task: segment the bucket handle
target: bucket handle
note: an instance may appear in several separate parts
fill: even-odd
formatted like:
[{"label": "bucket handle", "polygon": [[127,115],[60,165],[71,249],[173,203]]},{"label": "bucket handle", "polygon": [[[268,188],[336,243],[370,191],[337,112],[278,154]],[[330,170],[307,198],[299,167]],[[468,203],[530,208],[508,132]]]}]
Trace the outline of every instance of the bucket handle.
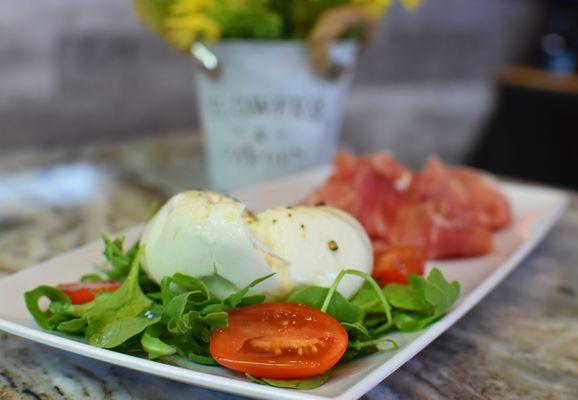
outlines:
[{"label": "bucket handle", "polygon": [[193,59],[198,66],[213,79],[217,79],[219,76],[221,67],[221,63],[217,56],[202,42],[196,41],[191,45],[190,52]]},{"label": "bucket handle", "polygon": [[332,44],[338,40],[346,32],[352,28],[357,27],[361,28],[361,39],[357,57],[359,58],[372,41],[377,29],[377,20],[366,8],[351,6],[343,6],[331,10],[324,13],[315,25],[309,37],[308,44],[311,65],[314,71],[319,75],[329,80],[337,80],[346,72],[351,68],[351,67],[337,63],[331,59],[329,50]]}]

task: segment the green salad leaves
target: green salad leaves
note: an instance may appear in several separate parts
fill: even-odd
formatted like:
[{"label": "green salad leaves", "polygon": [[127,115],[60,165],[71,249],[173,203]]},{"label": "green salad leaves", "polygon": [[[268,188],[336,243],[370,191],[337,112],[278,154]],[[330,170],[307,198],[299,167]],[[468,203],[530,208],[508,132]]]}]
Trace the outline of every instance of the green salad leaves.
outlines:
[{"label": "green salad leaves", "polygon": [[[71,334],[83,334],[89,343],[99,347],[108,348],[114,348],[161,320],[161,308],[142,292],[138,280],[142,250],[139,248],[132,256],[127,275],[121,287],[113,292],[104,292],[100,294],[91,302],[80,305],[73,305],[65,294],[55,287],[41,286],[30,292],[25,292],[25,299],[28,308],[39,324],[44,328],[50,330],[57,330]],[[41,311],[38,304],[39,299],[45,295],[52,301],[47,311]]]},{"label": "green salad leaves", "polygon": [[[124,252],[122,237],[112,240],[104,236],[105,250],[103,254],[112,268],[84,277],[84,280],[118,280],[124,282],[116,291],[99,293],[92,302],[80,305],[73,305],[67,295],[55,287],[41,286],[24,294],[27,307],[38,324],[44,329],[82,336],[92,345],[147,356],[151,359],[177,354],[197,363],[216,364],[209,351],[209,340],[212,330],[227,326],[228,312],[238,307],[264,302],[265,295],[246,295],[250,289],[272,275],[257,279],[246,287],[222,299],[211,292],[207,283],[202,279],[178,273],[162,279],[160,286],[151,281],[140,267],[143,248],[137,243]],[[47,310],[41,310],[39,300],[46,296],[51,302]]]},{"label": "green salad leaves", "polygon": [[[229,312],[236,308],[265,302],[265,295],[248,295],[250,289],[274,275],[263,276],[239,291],[229,283],[219,282],[220,277],[200,278],[177,273],[163,278],[159,286],[148,277],[140,265],[144,248],[137,243],[125,251],[123,237],[112,240],[104,236],[104,255],[110,267],[82,277],[84,281],[121,280],[122,284],[116,291],[97,294],[93,301],[75,306],[66,294],[57,288],[44,285],[25,293],[25,303],[38,325],[44,329],[84,337],[88,343],[96,346],[158,359],[173,355],[178,355],[196,363],[212,365],[216,363],[209,351],[210,336],[215,329],[227,327]],[[370,353],[398,349],[397,345],[386,333],[393,331],[410,332],[424,329],[446,314],[459,297],[460,287],[458,282],[447,282],[440,270],[434,268],[427,277],[410,275],[408,285],[391,283],[382,288],[368,275],[356,270],[344,270],[339,273],[331,287],[308,286],[295,291],[285,300],[316,308],[331,315],[343,325],[349,336],[349,343],[342,362]],[[331,376],[329,371],[321,376],[299,380],[276,380],[247,377],[257,383],[296,389],[311,389],[324,383]],[[340,282],[346,275],[354,275],[364,280],[362,287],[350,300],[337,291]],[[51,301],[47,309],[41,309],[39,303],[42,297]]]},{"label": "green salad leaves", "polygon": [[[417,331],[426,328],[447,313],[459,296],[460,289],[458,281],[448,283],[439,269],[434,268],[427,278],[410,274],[409,285],[389,284],[382,288],[368,275],[356,270],[343,270],[337,277],[331,288],[312,286],[298,290],[289,297],[288,301],[307,305],[328,313],[342,323],[349,335],[349,345],[342,361],[347,361],[362,355],[397,348],[397,343],[383,335],[395,329],[405,332]],[[344,275],[353,275],[361,277],[365,282],[361,288],[352,299],[348,300],[336,290]]]},{"label": "green salad leaves", "polygon": [[99,347],[112,348],[119,346],[127,340],[140,333],[150,326],[161,320],[161,309],[141,291],[138,279],[140,268],[140,261],[143,249],[139,248],[135,254],[127,277],[122,286],[114,292],[104,292],[99,295],[91,302],[77,307],[76,315],[80,318],[86,318],[86,326],[85,337],[89,343]]},{"label": "green salad leaves", "polygon": [[394,320],[396,326],[400,331],[405,332],[417,331],[423,329],[446,314],[458,298],[460,291],[460,284],[456,281],[449,283],[438,269],[433,269],[426,280],[423,276],[410,275],[408,285],[390,284],[385,287],[384,291],[388,300],[396,309]]}]

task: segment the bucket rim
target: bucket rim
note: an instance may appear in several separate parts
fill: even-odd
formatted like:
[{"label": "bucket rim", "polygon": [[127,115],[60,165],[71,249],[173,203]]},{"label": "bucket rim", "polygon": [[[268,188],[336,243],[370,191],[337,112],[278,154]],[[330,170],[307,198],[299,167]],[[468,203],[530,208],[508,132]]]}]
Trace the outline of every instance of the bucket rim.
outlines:
[{"label": "bucket rim", "polygon": [[[267,40],[257,39],[259,40],[251,39],[233,39],[222,39],[215,43],[207,43],[205,44],[209,49],[220,48],[250,47],[255,50],[264,49],[270,50],[271,48],[288,49],[300,49],[307,48],[308,44],[307,40],[289,39],[282,40],[282,39]],[[332,43],[331,46],[336,48],[345,47],[355,47],[359,46],[359,42],[354,39],[345,39]]]}]

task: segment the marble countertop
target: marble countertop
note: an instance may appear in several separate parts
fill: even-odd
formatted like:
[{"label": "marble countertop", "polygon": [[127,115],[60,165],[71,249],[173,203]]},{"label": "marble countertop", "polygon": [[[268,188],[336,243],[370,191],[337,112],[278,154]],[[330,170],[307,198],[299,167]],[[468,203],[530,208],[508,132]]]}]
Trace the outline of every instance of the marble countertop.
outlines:
[{"label": "marble countertop", "polygon": [[[571,205],[559,223],[531,255],[500,285],[463,319],[381,384],[365,395],[365,399],[575,399],[578,391],[578,196],[573,194]],[[152,202],[162,202],[174,193],[189,188],[206,186],[199,142],[188,132],[155,139],[144,139],[111,146],[95,146],[78,149],[0,151],[0,276],[9,274],[99,237],[101,233],[116,231],[145,220]],[[239,397],[210,391],[128,370],[54,349],[0,332],[0,399],[123,399],[127,398],[144,399],[234,399]],[[37,193],[38,181],[54,189]],[[69,187],[66,182],[78,182]]]}]

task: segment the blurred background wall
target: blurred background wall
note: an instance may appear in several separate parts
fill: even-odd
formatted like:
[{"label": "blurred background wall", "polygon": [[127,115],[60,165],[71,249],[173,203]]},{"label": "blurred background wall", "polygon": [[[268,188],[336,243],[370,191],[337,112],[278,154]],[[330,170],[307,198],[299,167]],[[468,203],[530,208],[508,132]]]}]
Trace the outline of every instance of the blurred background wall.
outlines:
[{"label": "blurred background wall", "polygon": [[[191,63],[170,49],[141,26],[134,16],[129,0],[3,0],[0,15],[0,147],[71,145],[83,143],[108,141],[185,129],[196,130],[197,125]],[[459,161],[467,154],[493,104],[496,75],[502,66],[516,62],[528,51],[527,47],[540,25],[542,5],[539,0],[426,0],[424,6],[415,13],[408,13],[397,7],[385,18],[373,46],[360,63],[350,99],[344,127],[344,139],[349,147],[361,152],[391,147],[406,163],[418,164],[427,153],[435,152],[450,160]]]}]

